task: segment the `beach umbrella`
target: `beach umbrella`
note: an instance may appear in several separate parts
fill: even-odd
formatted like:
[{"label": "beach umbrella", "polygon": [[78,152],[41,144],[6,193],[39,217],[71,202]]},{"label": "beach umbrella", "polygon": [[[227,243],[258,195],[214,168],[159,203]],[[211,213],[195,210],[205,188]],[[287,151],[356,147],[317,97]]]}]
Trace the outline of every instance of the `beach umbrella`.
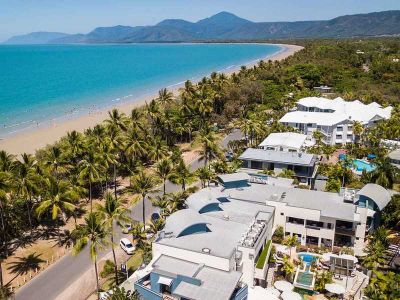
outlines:
[{"label": "beach umbrella", "polygon": [[265,289],[260,286],[256,286],[253,288],[249,288],[248,291],[248,295],[249,299],[260,300],[266,300],[264,299],[273,300],[279,300],[279,297],[275,295],[269,291]]},{"label": "beach umbrella", "polygon": [[278,281],[277,280],[274,284],[274,287],[280,291],[291,291],[295,288],[294,287],[290,282],[282,280]]},{"label": "beach umbrella", "polygon": [[302,298],[300,294],[292,291],[285,291],[281,294],[281,298],[284,300],[302,300]]},{"label": "beach umbrella", "polygon": [[331,257],[332,257],[333,253],[329,253],[331,252],[327,253],[324,253],[322,256],[322,261],[329,262]]},{"label": "beach umbrella", "polygon": [[329,292],[335,294],[344,294],[345,292],[345,287],[344,287],[341,285],[334,283],[330,283],[332,284],[327,284],[325,285],[325,289]]},{"label": "beach umbrella", "polygon": [[281,296],[279,295],[281,294],[280,291],[275,288],[271,287],[267,288],[266,287],[266,291],[277,296]]},{"label": "beach umbrella", "polygon": [[290,255],[290,250],[287,246],[283,245],[277,245],[276,248],[276,252],[279,252],[285,254]]}]

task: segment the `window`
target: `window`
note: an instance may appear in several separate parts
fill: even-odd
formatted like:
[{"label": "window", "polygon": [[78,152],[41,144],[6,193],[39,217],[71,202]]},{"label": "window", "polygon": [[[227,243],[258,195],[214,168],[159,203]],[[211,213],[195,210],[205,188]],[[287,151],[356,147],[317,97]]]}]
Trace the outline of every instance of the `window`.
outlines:
[{"label": "window", "polygon": [[343,130],[343,126],[338,126],[337,129],[338,132],[342,132]]},{"label": "window", "polygon": [[333,226],[332,225],[334,224],[330,223],[327,223],[327,229],[332,229]]},{"label": "window", "polygon": [[312,127],[312,123],[308,123],[307,126],[308,127]]},{"label": "window", "polygon": [[283,212],[279,214],[282,216],[285,214]]},{"label": "window", "polygon": [[342,139],[342,135],[336,135],[336,139]]}]

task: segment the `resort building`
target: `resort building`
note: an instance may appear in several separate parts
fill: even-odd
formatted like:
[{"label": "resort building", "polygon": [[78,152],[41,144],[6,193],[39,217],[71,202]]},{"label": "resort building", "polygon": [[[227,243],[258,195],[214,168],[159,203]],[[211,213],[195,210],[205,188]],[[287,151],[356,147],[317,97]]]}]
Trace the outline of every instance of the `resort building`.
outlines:
[{"label": "resort building", "polygon": [[360,190],[344,190],[337,194],[295,188],[289,179],[268,177],[263,184],[252,183],[248,174],[241,173],[218,176],[219,185],[203,189],[190,196],[187,200],[187,208],[174,213],[167,218],[165,228],[159,232],[152,246],[153,260],[134,284],[135,288],[144,299],[205,299],[247,299],[248,288],[257,285],[265,286],[273,231],[279,226],[283,227],[286,235],[297,235],[302,245],[334,247],[348,246],[354,248],[356,255],[362,254],[366,234],[378,225],[380,212],[390,200],[390,195],[385,189],[375,184],[369,184]]},{"label": "resort building", "polygon": [[320,97],[309,97],[298,100],[297,104],[297,110],[286,113],[280,120],[281,123],[297,129],[304,134],[311,138],[314,131],[318,130],[324,135],[323,142],[330,145],[352,143],[356,140],[353,130],[353,125],[354,121],[360,122],[365,127],[373,126],[381,120],[390,118],[392,107],[390,106],[384,108],[380,105],[374,102],[367,105],[357,100],[353,101],[346,101],[339,97],[333,100]]},{"label": "resort building", "polygon": [[280,133],[271,133],[263,142],[259,144],[259,149],[270,150],[285,152],[304,152],[305,148],[313,145],[311,139],[307,139],[307,135],[293,132],[284,132]]},{"label": "resort building", "polygon": [[299,152],[289,152],[249,148],[244,151],[244,153],[238,157],[243,162],[241,170],[250,173],[256,173],[260,170],[273,170],[275,175],[277,175],[286,169],[291,170],[295,173],[296,178],[302,183],[313,186],[317,172],[319,157],[316,155]]},{"label": "resort building", "polygon": [[396,150],[395,150],[389,153],[388,156],[389,158],[391,163],[395,166],[400,169],[400,149]]}]

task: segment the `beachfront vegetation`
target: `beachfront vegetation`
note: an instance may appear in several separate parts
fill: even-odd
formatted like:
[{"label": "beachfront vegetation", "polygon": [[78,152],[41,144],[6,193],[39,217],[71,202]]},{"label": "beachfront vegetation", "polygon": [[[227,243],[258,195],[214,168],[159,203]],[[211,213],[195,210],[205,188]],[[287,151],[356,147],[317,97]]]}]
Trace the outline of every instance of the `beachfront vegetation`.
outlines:
[{"label": "beachfront vegetation", "polygon": [[[87,245],[91,248],[91,257],[96,262],[98,253],[105,244],[113,243],[113,220],[122,220],[125,213],[122,206],[128,207],[130,202],[119,203],[124,193],[133,201],[133,193],[139,194],[141,199],[145,199],[162,183],[163,195],[151,196],[153,204],[161,208],[161,214],[164,218],[184,206],[190,184],[199,178],[204,188],[215,178],[215,173],[234,172],[240,164],[236,158],[245,147],[255,146],[271,132],[294,131],[278,122],[281,116],[290,109],[299,98],[318,94],[312,87],[322,84],[332,86],[336,94],[349,100],[358,99],[366,103],[375,101],[383,105],[391,104],[395,107],[392,118],[368,129],[355,129],[359,137],[356,144],[349,146],[348,150],[353,158],[360,158],[370,153],[377,154],[375,171],[360,177],[355,176],[346,162],[319,167],[328,178],[327,190],[336,191],[342,186],[361,186],[368,182],[375,182],[391,189],[398,180],[398,171],[389,165],[385,156],[388,151],[379,144],[381,138],[392,139],[400,137],[400,112],[398,98],[400,91],[400,64],[392,59],[399,56],[400,39],[372,39],[368,40],[353,40],[299,41],[305,48],[286,60],[277,62],[267,61],[250,68],[244,67],[230,77],[215,73],[197,83],[187,81],[176,96],[165,89],[161,90],[158,97],[127,115],[113,109],[105,122],[87,130],[83,133],[72,131],[56,143],[38,151],[34,155],[24,154],[18,157],[0,150],[0,213],[1,259],[8,257],[20,244],[19,239],[33,241],[45,235],[62,235],[61,227],[69,218],[77,219],[85,216],[85,225],[77,225],[77,229],[72,236],[76,253]],[[132,227],[130,234],[146,260],[151,248],[146,236],[144,204],[141,221]],[[193,173],[183,159],[180,145],[184,143],[199,148],[204,167]],[[232,162],[227,162],[219,145],[219,137],[233,129],[240,129],[244,136],[243,140],[229,142],[228,147],[233,153]],[[395,211],[385,212],[385,224],[395,227],[399,224],[399,205],[393,204]],[[313,151],[328,158],[336,148],[318,142]],[[181,186],[182,193],[167,194],[165,188],[167,180]],[[153,231],[162,228],[162,224],[149,224]],[[286,275],[292,274],[292,268],[288,265]],[[284,177],[292,177],[293,173],[285,172]],[[100,202],[102,209],[95,205],[95,201]],[[116,281],[119,276],[114,268]],[[356,54],[359,49],[365,54]]]}]

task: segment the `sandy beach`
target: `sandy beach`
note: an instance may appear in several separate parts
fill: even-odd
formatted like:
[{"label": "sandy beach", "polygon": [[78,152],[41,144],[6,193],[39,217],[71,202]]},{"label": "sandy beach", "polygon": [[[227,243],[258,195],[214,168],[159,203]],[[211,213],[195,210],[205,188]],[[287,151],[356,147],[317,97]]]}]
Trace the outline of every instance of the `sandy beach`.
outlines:
[{"label": "sandy beach", "polygon": [[[108,117],[108,112],[110,108],[108,109],[93,111],[89,114],[60,122],[54,122],[50,125],[42,128],[32,129],[6,137],[2,140],[0,140],[0,150],[4,150],[10,153],[18,155],[25,152],[28,153],[34,153],[37,149],[41,148],[58,140],[68,132],[73,130],[82,131],[82,132],[86,129],[100,123]],[[143,105],[147,102],[157,97],[156,93],[129,102],[116,105],[112,108],[116,108],[122,112],[129,114],[132,109]],[[282,60],[289,56],[302,49],[303,47],[295,45],[280,44],[278,45],[284,47],[282,51],[274,55],[261,59],[266,60]],[[238,71],[239,67],[230,69],[223,72],[228,75]],[[177,85],[169,89],[176,93],[181,86]],[[259,60],[248,63],[246,66],[251,67],[258,63]],[[163,88],[161,85],[159,88]]]}]

